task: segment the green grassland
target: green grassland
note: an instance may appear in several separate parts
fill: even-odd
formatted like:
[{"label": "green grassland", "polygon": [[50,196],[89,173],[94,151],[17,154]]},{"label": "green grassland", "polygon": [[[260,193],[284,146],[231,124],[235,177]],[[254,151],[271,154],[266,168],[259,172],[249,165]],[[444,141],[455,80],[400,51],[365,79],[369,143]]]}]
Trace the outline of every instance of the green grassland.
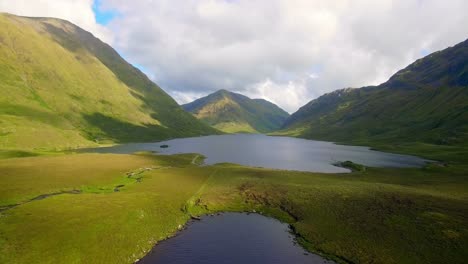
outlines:
[{"label": "green grassland", "polygon": [[[462,164],[445,166],[432,164],[420,169],[381,169],[371,168],[347,174],[325,174],[250,168],[232,164],[221,164],[210,166],[200,166],[194,163],[195,154],[167,156],[155,156],[143,153],[134,155],[92,154],[47,155],[33,157],[0,159],[0,207],[15,204],[19,205],[0,212],[0,263],[131,263],[146,254],[155,243],[171,235],[193,215],[224,211],[255,211],[275,217],[292,225],[302,243],[307,249],[340,262],[361,263],[463,263],[467,259],[468,233],[468,167]],[[35,200],[38,195],[64,193]]]},{"label": "green grassland", "polygon": [[[147,155],[113,155],[83,154],[77,155],[15,159],[8,159],[1,162],[2,199],[0,204],[8,205],[16,201],[26,201],[39,194],[55,193],[60,191],[81,190],[76,194],[63,194],[29,202],[0,213],[0,263],[132,263],[136,258],[140,257],[158,241],[175,232],[180,224],[184,224],[188,219],[188,215],[181,210],[186,201],[195,193],[207,177],[206,171],[189,171],[192,156],[162,157],[155,158]],[[128,177],[127,172],[136,172],[146,168],[153,168],[137,176],[142,178]],[[115,191],[115,186],[120,186],[119,191]],[[177,168],[184,165],[188,168]]]},{"label": "green grassland", "polygon": [[228,133],[258,133],[258,131],[253,128],[247,123],[232,121],[234,122],[221,122],[214,125],[212,126],[215,128],[221,131]]}]

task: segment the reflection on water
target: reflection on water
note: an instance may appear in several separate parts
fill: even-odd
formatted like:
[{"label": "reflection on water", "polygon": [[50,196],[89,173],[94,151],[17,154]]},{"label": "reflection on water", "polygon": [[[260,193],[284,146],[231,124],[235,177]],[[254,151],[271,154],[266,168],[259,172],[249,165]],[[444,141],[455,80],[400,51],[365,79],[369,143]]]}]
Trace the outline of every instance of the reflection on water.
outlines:
[{"label": "reflection on water", "polygon": [[[329,142],[309,140],[287,137],[276,137],[254,134],[236,134],[232,135],[211,136],[176,139],[162,142],[126,144],[105,148],[92,149],[93,152],[116,153],[131,153],[139,151],[155,151],[165,154],[190,153],[200,153],[208,158],[204,161],[208,164],[227,162],[256,167],[330,173],[348,172],[350,170],[334,166],[335,162],[348,160],[371,167],[419,167],[424,165],[426,160],[414,156],[394,154],[370,150],[366,147],[338,145]],[[169,145],[169,148],[161,148],[160,145]]]}]

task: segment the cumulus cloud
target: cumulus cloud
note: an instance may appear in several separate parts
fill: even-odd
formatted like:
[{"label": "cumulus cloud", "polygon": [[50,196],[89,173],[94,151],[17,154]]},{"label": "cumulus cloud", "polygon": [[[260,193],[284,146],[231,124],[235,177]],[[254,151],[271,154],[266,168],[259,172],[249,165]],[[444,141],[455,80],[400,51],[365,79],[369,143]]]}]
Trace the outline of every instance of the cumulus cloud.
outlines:
[{"label": "cumulus cloud", "polygon": [[93,0],[0,0],[0,12],[5,12],[23,16],[44,17],[52,17],[64,19],[69,21],[92,33],[104,41],[108,43],[112,44],[113,40],[111,31],[105,27],[97,23],[95,17],[92,6],[93,6]]},{"label": "cumulus cloud", "polygon": [[177,1],[171,0],[103,0],[103,7],[121,13],[120,17],[108,25],[116,35],[116,45],[130,60],[142,65],[154,75],[155,80],[181,103],[222,88],[240,92],[255,97],[261,97],[274,102],[291,112],[310,100],[333,90],[346,87],[357,87],[381,83],[390,77],[394,72],[420,57],[422,52],[432,52],[457,43],[468,37],[468,16],[464,13],[468,8],[468,2],[463,0],[379,0],[329,0],[325,1],[307,0],[198,0]]},{"label": "cumulus cloud", "polygon": [[[131,62],[139,65],[162,87],[182,103],[220,89],[226,89],[269,100],[292,112],[309,101],[327,92],[346,87],[358,87],[380,83],[389,78],[392,74],[426,53],[445,48],[468,38],[468,15],[468,1],[458,0],[292,0],[100,0],[102,11],[116,12],[120,15],[105,25],[114,35],[113,46]],[[90,11],[91,0],[74,1],[70,0],[52,1],[0,0],[0,3],[13,2],[23,11],[33,9],[18,2],[50,5],[42,9],[60,8],[58,3],[79,3],[84,6],[83,13],[74,7],[67,18],[97,33]],[[62,17],[67,11],[57,11],[56,16]]]}]

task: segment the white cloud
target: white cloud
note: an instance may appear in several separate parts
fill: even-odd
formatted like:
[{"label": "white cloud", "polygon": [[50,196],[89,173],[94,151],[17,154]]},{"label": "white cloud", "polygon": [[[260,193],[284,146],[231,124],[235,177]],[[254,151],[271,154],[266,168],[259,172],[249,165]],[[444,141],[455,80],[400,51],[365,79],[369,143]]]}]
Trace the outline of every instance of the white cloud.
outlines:
[{"label": "white cloud", "polygon": [[[460,0],[275,0],[101,0],[101,9],[119,13],[106,27],[115,35],[113,46],[131,62],[142,66],[157,83],[182,103],[218,89],[227,89],[272,100],[291,113],[310,100],[330,91],[346,87],[359,87],[383,82],[395,72],[421,56],[425,52],[431,52],[448,47],[466,39],[468,35],[467,0]],[[6,8],[5,2],[13,3],[17,12],[55,16],[66,18],[95,33],[102,27],[96,26],[91,9],[91,0],[74,1],[70,0],[52,1],[0,0],[0,10]]]},{"label": "white cloud", "polygon": [[112,32],[108,29],[96,23],[95,16],[92,8],[93,0],[0,0],[0,12],[5,12],[23,16],[44,17],[52,17],[64,19],[69,21],[92,33],[105,42],[112,44]]},{"label": "white cloud", "polygon": [[295,111],[297,107],[306,104],[310,99],[310,95],[307,89],[307,81],[303,79],[291,81],[284,83],[280,83],[272,82],[269,78],[259,83],[254,84],[245,92],[248,97],[255,98],[262,98],[272,102],[278,105],[281,105],[283,109],[290,112]]},{"label": "white cloud", "polygon": [[116,46],[129,58],[154,73],[155,80],[180,102],[184,103],[199,94],[204,94],[223,88],[269,99],[289,111],[293,111],[310,100],[326,92],[345,87],[358,87],[383,82],[396,71],[421,56],[421,50],[433,51],[455,44],[468,37],[468,16],[464,13],[468,8],[468,2],[463,0],[398,0],[329,0],[325,1],[309,0],[191,0],[185,1],[163,0],[103,0],[103,7],[117,11],[122,15],[111,23],[110,27],[116,35]]}]

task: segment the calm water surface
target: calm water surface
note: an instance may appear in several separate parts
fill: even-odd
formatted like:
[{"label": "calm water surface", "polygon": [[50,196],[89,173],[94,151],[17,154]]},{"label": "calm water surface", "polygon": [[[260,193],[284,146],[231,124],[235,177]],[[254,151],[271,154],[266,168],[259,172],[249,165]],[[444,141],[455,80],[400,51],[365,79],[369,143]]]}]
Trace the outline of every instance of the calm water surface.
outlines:
[{"label": "calm water surface", "polygon": [[[428,161],[414,156],[394,154],[371,150],[367,147],[338,145],[329,142],[309,140],[287,137],[275,137],[252,134],[235,134],[233,135],[224,135],[176,139],[154,143],[144,143],[126,144],[103,148],[92,149],[93,152],[112,153],[131,153],[139,151],[154,151],[164,154],[193,153],[199,153],[207,157],[204,163],[211,164],[229,162],[248,166],[290,170],[307,171],[330,173],[349,172],[347,169],[333,166],[335,162],[348,160],[371,167],[421,167]],[[167,149],[159,147],[166,144],[170,146]]]},{"label": "calm water surface", "polygon": [[301,263],[308,264],[333,263],[313,254],[307,253],[303,248],[296,244],[288,226],[274,219],[256,214],[234,213],[226,213],[216,216],[204,216],[201,221],[195,221],[190,224],[187,229],[182,231],[175,237],[161,242],[147,255],[138,264],[146,264],[160,263],[169,264],[187,264],[191,263],[216,264],[235,264],[239,263],[248,264],[260,264]]}]

